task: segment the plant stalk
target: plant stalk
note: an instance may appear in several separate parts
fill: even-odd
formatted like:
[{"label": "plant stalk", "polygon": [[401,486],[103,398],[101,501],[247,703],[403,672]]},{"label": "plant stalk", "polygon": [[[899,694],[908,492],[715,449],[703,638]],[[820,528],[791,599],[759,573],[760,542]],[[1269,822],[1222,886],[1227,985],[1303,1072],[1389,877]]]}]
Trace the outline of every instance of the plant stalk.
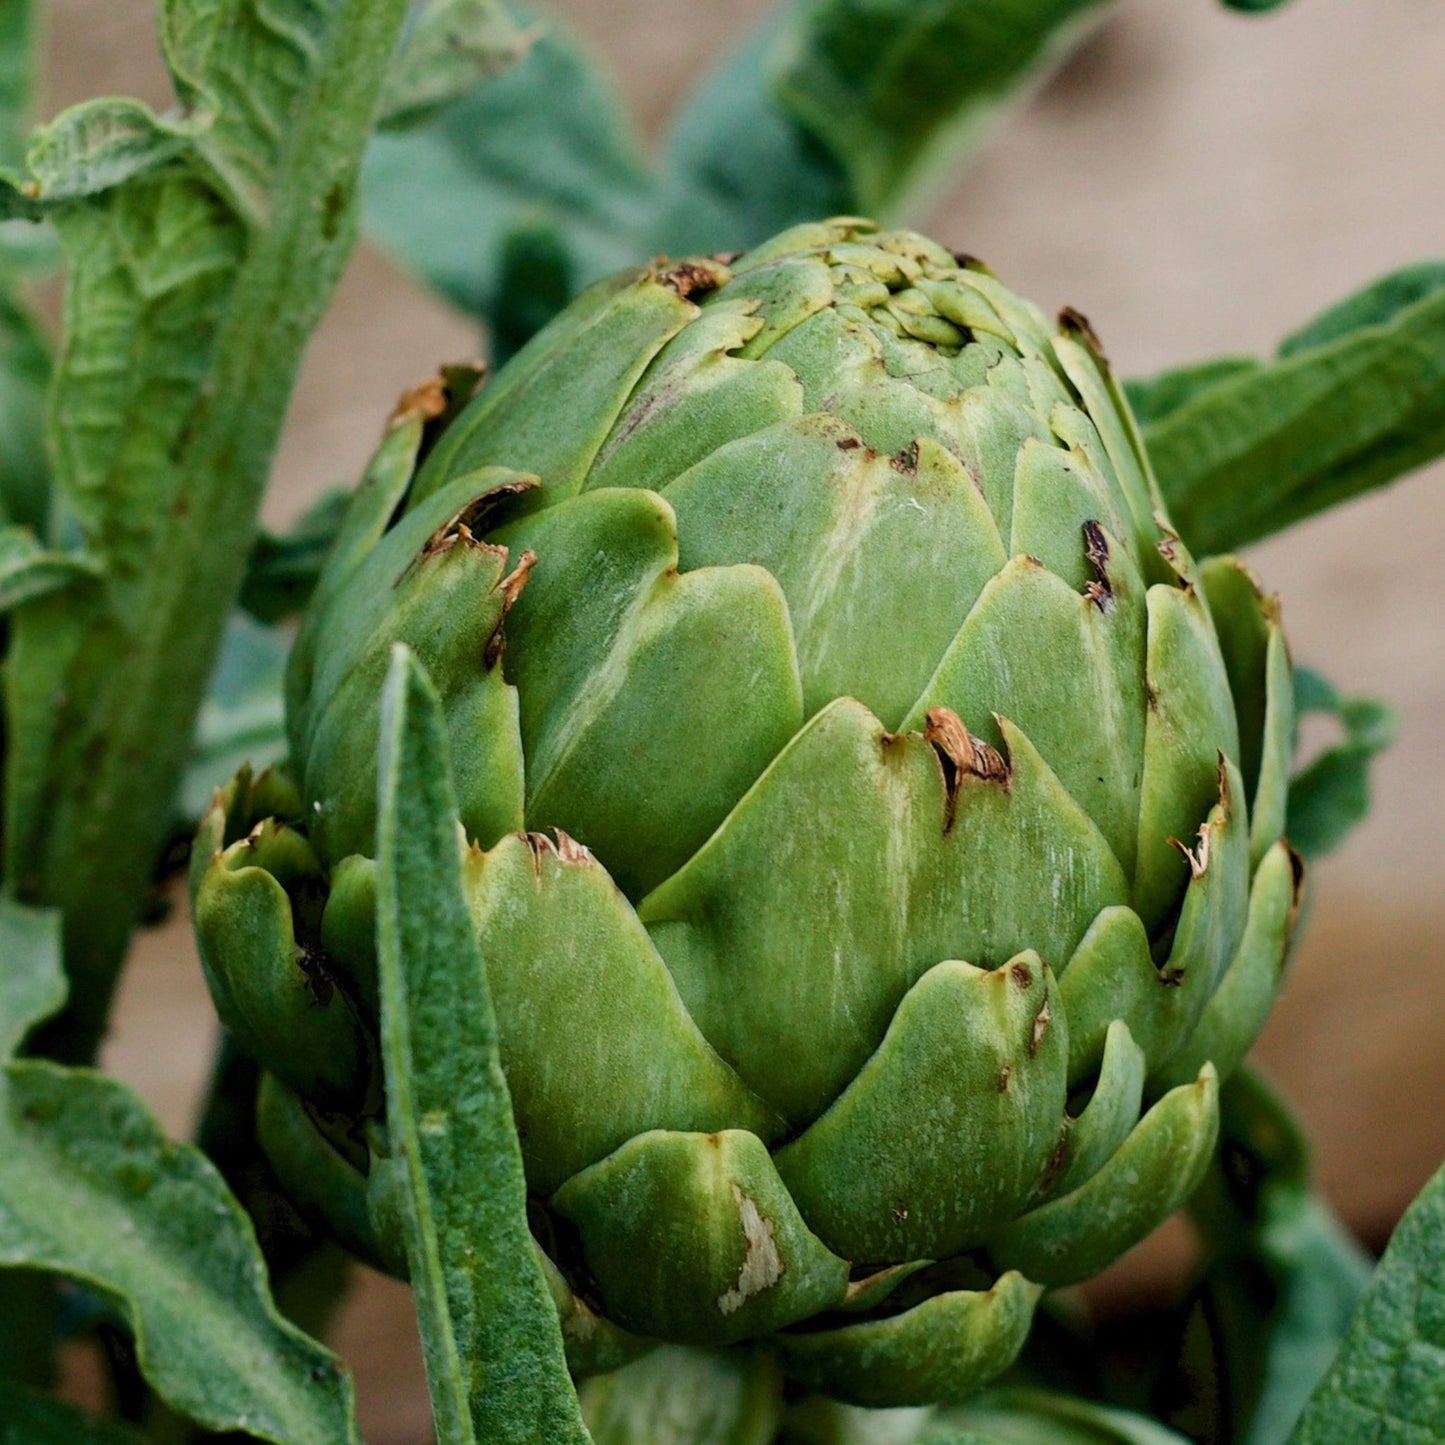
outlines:
[{"label": "plant stalk", "polygon": [[80,747],[52,748],[44,857],[6,857],[7,877],[22,897],[61,908],[72,999],[65,1013],[38,1035],[37,1048],[63,1061],[89,1062],[97,1050],[133,927],[171,818],[172,803],[227,616],[237,593],[270,465],[306,342],[328,301],[355,239],[357,173],[385,70],[407,8],[403,0],[338,0],[325,60],[298,102],[276,172],[268,218],[254,228],[217,333],[213,364],[177,455],[170,503],[150,534],[149,558],[127,626],[102,606],[86,620],[85,654],[104,662],[83,679],[89,695]]}]

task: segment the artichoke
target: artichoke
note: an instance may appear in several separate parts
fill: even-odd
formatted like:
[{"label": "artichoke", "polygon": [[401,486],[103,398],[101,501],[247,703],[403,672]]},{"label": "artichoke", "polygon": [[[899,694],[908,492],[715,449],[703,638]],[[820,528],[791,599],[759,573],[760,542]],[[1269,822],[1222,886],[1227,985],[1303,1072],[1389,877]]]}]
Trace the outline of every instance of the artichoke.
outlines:
[{"label": "artichoke", "polygon": [[1039,1291],[1085,1279],[1143,1237],[1192,1193],[1216,1141],[1218,1082],[1251,1046],[1277,988],[1297,910],[1301,868],[1282,837],[1293,712],[1290,665],[1274,604],[1232,558],[1196,563],[1168,523],[1131,413],[1085,320],[1066,310],[1055,327],[979,264],[916,235],[846,219],[795,228],[741,256],[663,262],[594,286],[472,398],[455,370],[405,399],[354,501],[290,660],[287,704],[292,776],[240,777],[206,817],[192,872],[199,947],[222,1019],[262,1065],[261,1132],[286,1187],[354,1249],[401,1268],[378,1130],[374,845],[379,694],[393,644],[410,645],[442,696],[460,814],[466,894],[489,980],[535,1219],[576,1371],[610,1369],[650,1342],[763,1346],[799,1386],[871,1406],[956,1398],[1007,1366],[1022,1345]]}]

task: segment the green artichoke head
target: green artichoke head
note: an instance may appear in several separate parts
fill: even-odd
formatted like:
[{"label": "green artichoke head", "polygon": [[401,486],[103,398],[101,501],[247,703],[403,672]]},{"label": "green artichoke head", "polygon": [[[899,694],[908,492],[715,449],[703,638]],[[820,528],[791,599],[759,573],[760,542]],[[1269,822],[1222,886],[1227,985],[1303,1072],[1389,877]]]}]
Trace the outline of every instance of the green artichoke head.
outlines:
[{"label": "green artichoke head", "polygon": [[1292,718],[1291,672],[1274,605],[1230,558],[1197,564],[1169,526],[1136,427],[1087,323],[1069,311],[1054,326],[977,264],[917,235],[845,219],[796,228],[742,256],[657,264],[593,287],[468,402],[455,375],[407,399],[359,491],[291,660],[287,717],[298,792],[282,821],[251,826],[278,784],[241,781],[207,819],[194,873],[199,941],[222,1015],[271,1073],[262,1113],[280,1170],[356,1246],[396,1261],[378,1164],[353,1126],[377,1109],[373,874],[379,693],[393,644],[409,644],[442,694],[463,831],[465,886],[490,985],[539,1234],[581,1369],[616,1364],[631,1337],[716,1346],[762,1341],[796,1382],[869,1405],[957,1396],[1005,1366],[1021,1345],[1038,1290],[1088,1277],[1145,1235],[1193,1191],[1215,1142],[1217,1082],[1248,1050],[1274,995],[1296,913],[1300,869],[1282,837]]}]

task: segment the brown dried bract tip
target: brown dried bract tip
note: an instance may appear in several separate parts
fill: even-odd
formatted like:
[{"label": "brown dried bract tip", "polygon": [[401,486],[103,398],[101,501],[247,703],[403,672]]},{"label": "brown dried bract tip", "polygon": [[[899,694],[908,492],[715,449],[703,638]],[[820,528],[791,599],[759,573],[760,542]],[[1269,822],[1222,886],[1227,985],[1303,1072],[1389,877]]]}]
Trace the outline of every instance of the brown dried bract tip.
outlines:
[{"label": "brown dried bract tip", "polygon": [[498,585],[502,600],[502,608],[500,617],[488,640],[484,650],[484,664],[489,670],[499,661],[505,650],[505,617],[524,588],[531,571],[537,560],[536,553],[526,549],[521,555],[514,569],[502,578]]},{"label": "brown dried bract tip", "polygon": [[1087,560],[1096,572],[1097,580],[1088,584],[1084,594],[1103,612],[1107,612],[1113,601],[1112,587],[1107,572],[1107,566],[1110,555],[1107,539],[1098,520],[1086,520],[1082,525],[1085,553]]},{"label": "brown dried bract tip", "polygon": [[955,262],[960,269],[975,269],[987,271],[987,266],[981,259],[974,255],[961,250],[955,250],[951,253]]},{"label": "brown dried bract tip", "polygon": [[574,863],[590,861],[592,856],[587,848],[559,829],[554,829],[555,840],[542,833],[529,831],[517,834],[532,852],[535,872],[540,876],[542,857],[549,853],[563,862]]},{"label": "brown dried bract tip", "polygon": [[1058,314],[1058,323],[1061,330],[1082,340],[1101,362],[1107,365],[1107,359],[1100,341],[1091,324],[1085,316],[1073,307],[1065,306]]},{"label": "brown dried bract tip", "polygon": [[388,419],[388,428],[393,428],[417,417],[426,421],[439,415],[446,409],[447,397],[445,382],[438,372],[404,392],[395,405]]},{"label": "brown dried bract tip", "polygon": [[387,424],[389,430],[419,416],[424,422],[433,421],[461,409],[480,388],[486,374],[485,364],[478,359],[443,365],[436,373],[404,392],[394,407]]},{"label": "brown dried bract tip", "polygon": [[512,606],[525,587],[529,575],[537,560],[536,554],[528,549],[523,551],[514,569],[502,579],[499,585],[502,594],[504,615]]},{"label": "brown dried bract tip", "polygon": [[1231,793],[1227,758],[1222,749],[1216,749],[1216,777],[1217,793],[1216,800],[1218,804],[1222,805],[1227,816],[1231,806]]},{"label": "brown dried bract tip", "polygon": [[556,853],[561,861],[567,863],[586,863],[592,861],[592,855],[588,848],[560,829],[554,829],[556,840]]},{"label": "brown dried bract tip", "polygon": [[1207,821],[1199,827],[1197,836],[1198,843],[1196,848],[1192,848],[1186,843],[1171,835],[1167,840],[1168,844],[1179,852],[1187,861],[1192,879],[1200,879],[1207,871],[1210,864],[1212,830]]},{"label": "brown dried bract tip", "polygon": [[943,770],[947,795],[946,831],[952,827],[958,794],[965,778],[970,777],[1008,787],[1010,780],[1009,766],[996,749],[971,735],[959,717],[949,709],[939,707],[927,711],[924,738],[934,748]]},{"label": "brown dried bract tip", "polygon": [[915,439],[900,451],[889,458],[890,464],[895,470],[906,476],[916,476],[918,468],[920,450],[919,441]]},{"label": "brown dried bract tip", "polygon": [[1029,1056],[1035,1055],[1051,1023],[1051,1011],[1047,1002],[1045,1002],[1034,1019],[1029,1046]]},{"label": "brown dried bract tip", "polygon": [[[658,275],[658,280],[682,299],[689,300],[705,295],[717,289],[730,279],[730,273],[723,263],[704,258],[683,261],[669,267]],[[664,264],[660,259],[657,265]]]},{"label": "brown dried bract tip", "polygon": [[1179,578],[1181,587],[1187,592],[1193,591],[1193,584],[1185,574],[1182,559],[1185,554],[1182,540],[1179,534],[1160,513],[1156,513],[1154,519],[1161,532],[1160,538],[1155,545],[1158,552]]},{"label": "brown dried bract tip", "polygon": [[1306,867],[1305,860],[1286,840],[1285,844],[1287,851],[1291,870],[1292,884],[1291,901],[1288,922],[1288,930],[1292,933],[1298,918],[1303,903],[1306,877]]},{"label": "brown dried bract tip", "polygon": [[475,548],[499,554],[504,561],[507,555],[505,547],[497,547],[479,540],[466,519],[466,511],[458,514],[440,527],[430,535],[420,551],[417,561],[424,561],[446,552],[459,545]]}]

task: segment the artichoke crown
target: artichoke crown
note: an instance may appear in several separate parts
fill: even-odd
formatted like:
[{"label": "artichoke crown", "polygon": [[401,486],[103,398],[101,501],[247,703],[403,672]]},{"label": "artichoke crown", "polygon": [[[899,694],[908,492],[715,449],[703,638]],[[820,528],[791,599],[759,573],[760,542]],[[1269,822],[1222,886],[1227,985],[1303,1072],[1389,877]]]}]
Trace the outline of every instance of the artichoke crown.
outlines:
[{"label": "artichoke crown", "polygon": [[[1196,563],[1168,525],[1137,429],[1087,323],[1069,311],[1054,326],[977,264],[916,235],[846,219],[796,228],[740,257],[659,264],[593,287],[462,408],[441,383],[410,398],[368,470],[292,658],[287,708],[300,821],[226,845],[264,804],[234,791],[209,822],[196,880],[201,945],[223,1015],[276,1077],[278,1134],[301,1137],[298,1107],[364,1113],[376,1096],[367,1046],[375,1005],[371,886],[379,693],[393,643],[413,648],[443,697],[466,849],[463,866],[531,1187],[544,1206],[561,1294],[636,1335],[717,1345],[765,1337],[796,1379],[870,1404],[939,1398],[1002,1367],[1021,1342],[1037,1287],[1084,1278],[1136,1241],[1193,1190],[1214,1143],[1217,1083],[1251,1044],[1273,996],[1297,906],[1298,866],[1281,838],[1293,713],[1289,664],[1274,607],[1233,559]],[[296,1168],[303,1194],[335,1161]],[[336,996],[318,1004],[318,967]]]}]

